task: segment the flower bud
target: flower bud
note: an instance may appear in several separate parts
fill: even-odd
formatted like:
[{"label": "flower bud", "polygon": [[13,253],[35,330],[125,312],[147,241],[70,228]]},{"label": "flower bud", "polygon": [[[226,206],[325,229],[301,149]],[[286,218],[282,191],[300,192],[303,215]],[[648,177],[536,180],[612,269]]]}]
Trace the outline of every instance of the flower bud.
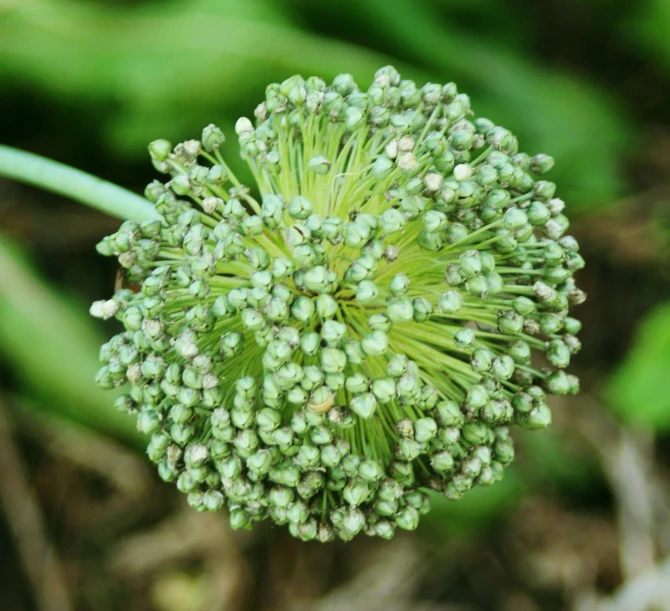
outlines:
[{"label": "flower bud", "polygon": [[375,397],[372,393],[363,393],[353,398],[350,403],[351,410],[359,416],[366,419],[370,418],[375,412],[377,405],[377,401]]},{"label": "flower bud", "polygon": [[406,505],[395,518],[395,522],[397,526],[405,530],[414,530],[417,528],[419,521],[419,512],[414,508]]},{"label": "flower bud", "polygon": [[377,401],[383,404],[389,403],[395,399],[396,395],[396,384],[393,378],[387,377],[375,379],[372,383],[371,391]]},{"label": "flower bud", "polygon": [[415,438],[418,442],[423,443],[427,442],[435,436],[437,432],[437,424],[433,418],[427,417],[418,419],[414,424],[415,432]]},{"label": "flower bud", "polygon": [[379,290],[373,282],[368,280],[364,280],[358,284],[356,291],[356,300],[365,305],[373,303],[377,300],[379,294]]},{"label": "flower bud", "polygon": [[438,309],[443,313],[447,314],[456,312],[462,307],[462,295],[456,290],[450,290],[440,296],[438,303]]},{"label": "flower bud", "polygon": [[352,480],[344,489],[342,496],[345,501],[354,507],[358,506],[367,500],[371,493],[371,491],[368,483],[361,479]]},{"label": "flower bud", "polygon": [[388,346],[388,335],[382,331],[374,330],[363,338],[361,345],[363,350],[367,355],[374,356],[378,356],[384,354]]},{"label": "flower bud", "polygon": [[411,299],[404,297],[406,298],[397,298],[390,301],[387,306],[386,313],[390,321],[395,322],[408,322],[414,319],[414,307]]},{"label": "flower bud", "polygon": [[306,168],[318,174],[324,175],[327,174],[330,168],[331,163],[326,157],[322,156],[313,156],[308,162]]}]

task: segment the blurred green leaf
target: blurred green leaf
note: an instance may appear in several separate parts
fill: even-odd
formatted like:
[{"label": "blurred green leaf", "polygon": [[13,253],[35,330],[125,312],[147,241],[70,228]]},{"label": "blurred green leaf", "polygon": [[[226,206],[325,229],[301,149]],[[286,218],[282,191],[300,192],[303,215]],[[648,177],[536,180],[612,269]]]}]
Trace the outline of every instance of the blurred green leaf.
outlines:
[{"label": "blurred green leaf", "polygon": [[670,431],[670,302],[658,307],[645,317],[638,329],[635,341],[624,362],[611,377],[605,391],[605,397],[609,404],[622,418],[631,423],[650,426],[657,430]]},{"label": "blurred green leaf", "polygon": [[670,68],[670,38],[667,31],[670,27],[670,4],[665,0],[647,0],[636,5],[637,14],[630,23],[632,27],[628,30],[628,36],[634,39],[637,45],[654,53],[654,59],[661,62],[666,71]]},{"label": "blurred green leaf", "polygon": [[260,101],[267,84],[297,72],[331,77],[343,71],[349,71],[361,80],[370,80],[375,70],[390,61],[380,54],[345,43],[313,36],[287,23],[273,7],[273,3],[256,0],[216,2],[196,0],[145,5],[131,10],[85,6],[54,0],[34,0],[13,11],[0,13],[0,74],[42,86],[49,95],[66,98],[113,99],[119,108],[108,125],[110,141],[127,152],[144,154],[146,143],[157,137],[180,138],[196,135],[208,121],[231,122],[240,114],[252,114],[252,100]]},{"label": "blurred green leaf", "polygon": [[41,280],[27,262],[19,249],[4,236],[0,236],[0,356],[22,384],[26,395],[32,394],[52,412],[136,444],[141,439],[135,429],[134,419],[118,412],[112,406],[115,394],[100,389],[93,383],[97,367],[97,354],[102,341],[82,305],[70,303]]},{"label": "blurred green leaf", "polygon": [[[615,198],[624,189],[618,165],[628,135],[626,122],[610,100],[588,82],[529,60],[518,45],[512,45],[491,23],[491,10],[484,1],[468,6],[465,20],[463,2],[436,4],[412,0],[347,0],[313,3],[302,0],[184,0],[119,8],[54,0],[31,0],[0,13],[0,76],[41,88],[49,97],[115,102],[104,127],[108,143],[129,157],[144,154],[146,143],[160,136],[175,140],[198,135],[202,126],[211,121],[230,126],[238,116],[251,113],[267,84],[295,73],[317,74],[327,78],[348,71],[363,85],[369,83],[376,68],[392,62],[408,77],[418,81],[453,80],[471,95],[476,111],[518,132],[524,151],[552,153],[559,162],[551,178],[560,184],[560,192],[574,210]],[[358,27],[358,45],[303,31],[295,22],[310,14],[314,17],[337,14],[332,32],[345,37]],[[516,9],[508,9],[503,23],[525,23]],[[359,45],[377,45],[386,55]],[[488,23],[484,37],[479,25]],[[460,25],[465,21],[474,24],[469,29]]]},{"label": "blurred green leaf", "polygon": [[520,137],[521,149],[530,153],[545,152],[557,158],[556,170],[548,177],[560,185],[560,193],[575,212],[589,204],[603,203],[621,194],[624,189],[618,162],[629,137],[627,123],[610,98],[584,80],[537,64],[517,52],[511,51],[508,44],[482,37],[477,29],[465,30],[440,15],[430,3],[411,0],[345,0],[337,3],[340,11],[350,9],[353,21],[361,23],[392,41],[397,54],[431,70],[442,80],[453,80],[472,97],[474,111],[510,128]]}]

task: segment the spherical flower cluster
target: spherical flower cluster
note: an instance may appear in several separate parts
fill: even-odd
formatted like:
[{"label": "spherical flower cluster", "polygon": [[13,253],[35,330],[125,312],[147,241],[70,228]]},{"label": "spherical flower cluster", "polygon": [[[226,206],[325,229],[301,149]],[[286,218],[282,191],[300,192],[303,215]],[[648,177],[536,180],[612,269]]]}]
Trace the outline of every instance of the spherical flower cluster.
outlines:
[{"label": "spherical flower cluster", "polygon": [[137,416],[138,430],[151,436],[147,452],[164,480],[175,483],[195,509],[213,511],[227,506],[233,528],[243,528],[267,517],[304,540],[350,539],[360,532],[390,538],[397,527],[411,531],[429,509],[429,489],[457,500],[473,486],[494,484],[515,454],[507,425],[543,428],[552,420],[544,395],[576,393],[579,381],[564,370],[581,345],[576,335],[581,325],[567,310],[585,299],[572,274],[584,265],[575,238],[564,235],[569,225],[553,183],[539,178],[553,167],[552,157],[520,153],[515,135],[485,118],[473,118],[469,99],[452,84],[417,86],[389,66],[378,71],[368,91],[361,91],[349,74],[340,75],[328,86],[322,79],[294,77],[268,87],[253,121],[243,117],[235,124],[243,157],[255,180],[252,186],[241,185],[220,154],[225,135],[211,124],[201,137],[175,146],[161,139],[149,146],[155,169],[170,176],[165,184],[153,181],[145,192],[164,220],[123,223],[118,232],[102,240],[99,253],[117,256],[128,281],[141,287],[138,292],[122,287],[112,299],[93,303],[92,314],[104,318],[116,317],[126,329],[103,346],[97,382],[104,388],[130,385],[116,406]]}]

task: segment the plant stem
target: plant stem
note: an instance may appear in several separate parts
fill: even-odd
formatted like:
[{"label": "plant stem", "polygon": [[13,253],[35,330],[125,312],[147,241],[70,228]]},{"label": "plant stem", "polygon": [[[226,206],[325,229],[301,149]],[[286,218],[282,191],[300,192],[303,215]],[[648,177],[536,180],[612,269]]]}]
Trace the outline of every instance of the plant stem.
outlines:
[{"label": "plant stem", "polygon": [[154,220],[162,218],[150,202],[142,197],[112,183],[58,162],[33,154],[0,144],[0,177],[6,177],[32,185],[70,198],[119,218],[139,221]]}]

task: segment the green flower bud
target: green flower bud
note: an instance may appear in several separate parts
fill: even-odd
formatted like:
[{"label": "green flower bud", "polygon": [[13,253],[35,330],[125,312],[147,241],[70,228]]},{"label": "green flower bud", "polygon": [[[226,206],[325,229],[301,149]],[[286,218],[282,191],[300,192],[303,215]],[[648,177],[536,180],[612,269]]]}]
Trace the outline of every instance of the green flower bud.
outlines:
[{"label": "green flower bud", "polygon": [[323,425],[319,425],[313,429],[310,434],[310,438],[312,442],[316,445],[323,445],[331,443],[332,439],[332,434],[329,428]]},{"label": "green flower bud", "polygon": [[360,505],[368,499],[371,493],[371,491],[368,483],[360,478],[352,481],[344,488],[342,495],[344,500],[351,505],[355,507]]},{"label": "green flower bud", "polygon": [[382,500],[380,499],[375,502],[374,507],[374,512],[382,516],[391,517],[397,513],[398,509],[398,502],[394,500],[390,501]]},{"label": "green flower bud", "polygon": [[394,296],[398,296],[406,294],[409,288],[410,281],[408,277],[404,274],[398,274],[394,276],[389,285],[389,290]]},{"label": "green flower bud", "polygon": [[202,144],[204,149],[209,152],[213,152],[219,149],[225,142],[225,137],[222,131],[212,123],[203,129],[202,138]]},{"label": "green flower bud", "polygon": [[367,305],[375,302],[379,295],[379,290],[373,282],[368,280],[364,280],[358,284],[356,291],[356,300],[362,304]]},{"label": "green flower bud", "polygon": [[454,459],[449,451],[444,450],[435,454],[431,458],[431,466],[437,471],[441,473],[446,473],[451,471],[454,467]]},{"label": "green flower bud", "polygon": [[489,401],[489,396],[484,386],[480,384],[475,384],[469,388],[466,395],[465,404],[468,408],[475,409],[483,407]]},{"label": "green flower bud", "polygon": [[223,494],[219,491],[210,489],[204,493],[202,499],[202,503],[205,510],[212,512],[217,511],[222,508],[225,499]]},{"label": "green flower bud", "polygon": [[562,340],[554,340],[549,343],[547,351],[547,359],[555,366],[562,369],[568,366],[570,362],[571,353],[567,345]]},{"label": "green flower bud", "polygon": [[387,334],[379,330],[375,330],[364,337],[361,343],[362,348],[366,355],[377,356],[384,354],[388,346],[388,338]]},{"label": "green flower bud", "polygon": [[474,350],[470,361],[473,369],[478,372],[485,372],[490,371],[495,357],[488,349],[477,349]]},{"label": "green flower bud", "polygon": [[425,417],[417,420],[414,425],[415,431],[415,439],[421,443],[427,442],[435,436],[437,432],[437,424],[433,418]]},{"label": "green flower bud", "polygon": [[237,508],[232,510],[231,510],[229,518],[231,528],[234,530],[237,530],[245,528],[250,528],[251,524],[248,514],[241,508]]},{"label": "green flower bud", "polygon": [[344,511],[342,525],[343,534],[348,538],[352,538],[361,531],[365,523],[365,517],[362,512],[352,507]]},{"label": "green flower bud", "polygon": [[416,459],[421,453],[423,448],[422,443],[409,437],[403,437],[398,442],[396,449],[396,455],[398,459],[410,462]]},{"label": "green flower bud", "polygon": [[494,453],[495,459],[499,462],[503,464],[508,464],[513,460],[515,453],[514,447],[510,439],[506,441],[498,441],[494,446]]},{"label": "green flower bud", "polygon": [[[384,235],[390,235],[400,231],[404,228],[407,222],[405,215],[399,210],[395,208],[389,208],[382,213],[381,218],[381,230]],[[389,159],[387,163],[391,164],[392,163]]]},{"label": "green flower bud", "polygon": [[281,423],[281,414],[275,410],[268,408],[264,408],[257,413],[255,417],[256,422],[258,425],[260,430],[271,431],[277,428]]},{"label": "green flower bud", "polygon": [[277,279],[281,279],[286,278],[292,275],[295,270],[295,266],[294,262],[290,259],[282,257],[278,257],[273,260],[272,266],[272,275]]},{"label": "green flower bud", "polygon": [[258,476],[268,473],[272,465],[272,456],[270,450],[264,449],[250,455],[246,460],[246,465],[250,472]]},{"label": "green flower bud", "polygon": [[488,438],[489,429],[483,424],[470,423],[464,425],[462,431],[462,438],[470,445],[484,445]]},{"label": "green flower bud", "polygon": [[371,393],[363,393],[353,398],[350,403],[351,410],[359,416],[366,419],[370,418],[374,413],[377,407],[377,401],[375,396]]},{"label": "green flower bud", "polygon": [[447,314],[457,312],[462,306],[462,295],[456,290],[450,290],[440,296],[438,303],[438,308],[440,312]]},{"label": "green flower bud", "polygon": [[523,329],[524,320],[523,317],[513,310],[507,310],[498,317],[498,328],[500,332],[505,334],[514,335],[521,333]]},{"label": "green flower bud", "polygon": [[432,304],[426,299],[422,297],[412,299],[413,313],[413,317],[416,322],[422,322],[428,320],[432,314],[434,310]]},{"label": "green flower bud", "polygon": [[525,342],[521,341],[517,341],[510,345],[508,349],[508,355],[513,359],[515,363],[520,364],[526,364],[530,362],[531,354],[531,350],[529,345]]},{"label": "green flower bud", "polygon": [[353,394],[360,394],[367,391],[370,385],[370,380],[362,374],[357,372],[351,376],[346,379],[345,384],[347,391]]},{"label": "green flower bud", "polygon": [[567,375],[564,371],[560,370],[553,373],[545,379],[545,387],[550,393],[559,395],[568,393],[570,389],[570,381]]},{"label": "green flower bud", "polygon": [[308,161],[307,165],[307,169],[316,173],[323,175],[327,174],[330,168],[331,163],[326,157],[322,156],[314,156]]},{"label": "green flower bud", "polygon": [[164,139],[160,139],[154,141],[150,143],[148,148],[150,154],[153,159],[160,162],[165,161],[169,158],[168,157],[172,151],[172,146],[170,142]]},{"label": "green flower bud", "polygon": [[417,510],[410,506],[405,506],[398,514],[395,519],[395,522],[397,526],[405,530],[414,530],[417,528],[419,521],[419,514]]},{"label": "green flower bud", "polygon": [[347,358],[345,353],[341,350],[334,348],[323,348],[321,355],[321,368],[326,373],[339,373],[343,371],[347,363]]},{"label": "green flower bud", "polygon": [[475,340],[475,334],[473,330],[469,328],[463,328],[456,332],[454,336],[454,340],[460,348],[465,348],[469,347],[473,345]]},{"label": "green flower bud", "polygon": [[548,335],[552,335],[557,333],[563,328],[564,322],[562,318],[558,314],[550,313],[544,313],[540,318],[540,329],[543,334]]},{"label": "green flower bud", "polygon": [[309,297],[303,296],[299,296],[293,303],[291,307],[291,314],[297,321],[306,322],[312,319],[315,311],[315,306],[313,301]]},{"label": "green flower bud", "polygon": [[385,404],[391,402],[396,396],[396,384],[393,378],[387,377],[375,379],[372,383],[371,391],[375,398],[380,403]]},{"label": "green flower bud", "polygon": [[503,355],[493,360],[492,371],[493,376],[501,380],[505,380],[510,379],[515,369],[515,362],[509,355]]},{"label": "green flower bud", "polygon": [[517,419],[520,425],[529,429],[539,429],[548,427],[551,423],[551,412],[548,406],[544,403],[540,403],[533,408],[529,413],[519,413]]},{"label": "green flower bud", "polygon": [[381,480],[384,475],[384,469],[381,463],[378,460],[368,459],[361,462],[358,471],[361,478],[368,482],[376,482]]},{"label": "green flower bud", "polygon": [[414,319],[414,309],[412,301],[408,298],[395,298],[387,306],[386,314],[392,322],[408,322]]}]

